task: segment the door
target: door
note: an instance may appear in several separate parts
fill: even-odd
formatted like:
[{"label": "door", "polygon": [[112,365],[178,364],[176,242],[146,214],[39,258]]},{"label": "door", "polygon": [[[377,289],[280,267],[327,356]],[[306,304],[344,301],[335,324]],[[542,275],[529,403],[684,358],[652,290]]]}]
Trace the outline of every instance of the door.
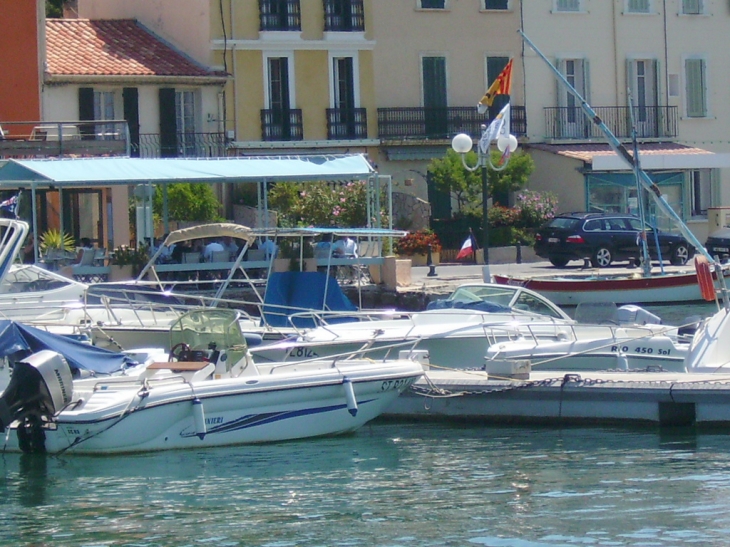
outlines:
[{"label": "door", "polygon": [[[561,138],[587,138],[589,134],[589,125],[584,115],[578,99],[569,91],[565,87],[562,82],[558,82],[558,116],[557,125],[559,129]],[[584,59],[564,59],[559,61],[559,70],[565,77],[570,85],[583,97],[588,101],[588,62]]]},{"label": "door", "polygon": [[338,128],[337,135],[345,138],[356,136],[355,120],[355,92],[353,58],[351,57],[333,58],[334,98],[334,107],[337,111]]},{"label": "door", "polygon": [[423,98],[425,127],[425,136],[431,138],[448,138],[447,110],[447,88],[445,62],[445,57],[422,57]]},{"label": "door", "polygon": [[659,137],[658,118],[657,62],[649,59],[637,59],[628,61],[628,78],[632,99],[634,120],[638,137]]},{"label": "door", "polygon": [[289,70],[288,57],[273,57],[268,59],[268,67],[269,79],[268,83],[269,103],[272,118],[272,130],[276,136],[283,140],[291,140],[290,101]]}]

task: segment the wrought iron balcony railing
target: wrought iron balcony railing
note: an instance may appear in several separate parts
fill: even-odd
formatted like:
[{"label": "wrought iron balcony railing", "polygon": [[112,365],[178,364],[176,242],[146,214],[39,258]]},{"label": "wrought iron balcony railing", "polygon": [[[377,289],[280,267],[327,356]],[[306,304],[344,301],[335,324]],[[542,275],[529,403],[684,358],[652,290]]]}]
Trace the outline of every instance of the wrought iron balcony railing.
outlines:
[{"label": "wrought iron balcony railing", "polygon": [[261,109],[262,141],[296,141],[303,140],[303,128],[302,113],[301,109],[279,110],[281,109]]},{"label": "wrought iron balcony railing", "polygon": [[226,141],[224,133],[179,133],[173,138],[163,136],[159,134],[140,134],[138,143],[131,143],[131,157],[151,158],[170,157],[189,158],[226,157]]},{"label": "wrought iron balcony railing", "polygon": [[328,139],[332,140],[363,139],[367,138],[367,116],[365,108],[357,108],[353,109],[326,109],[327,121]]},{"label": "wrought iron balcony railing", "polygon": [[260,28],[261,31],[297,31],[301,30],[301,21],[300,0],[259,0]]},{"label": "wrought iron balcony railing", "polygon": [[[379,138],[384,140],[399,139],[449,139],[458,133],[466,133],[475,138],[479,138],[482,132],[481,125],[490,123],[488,117],[479,113],[475,107],[462,107],[427,108],[423,107],[378,108],[378,132]],[[523,106],[511,106],[511,133],[517,136],[526,135],[526,123],[525,110]]]},{"label": "wrought iron balcony railing", "polygon": [[363,0],[324,0],[325,20],[325,31],[346,32],[364,32],[365,26]]},{"label": "wrought iron balcony railing", "polygon": [[[549,107],[544,109],[546,126],[546,137],[554,139],[584,139],[603,138],[602,132],[584,114],[580,107]],[[673,106],[647,106],[643,107],[633,107],[637,138],[673,138],[677,136],[678,130],[678,108]],[[620,139],[627,139],[632,137],[631,115],[629,107],[615,106],[593,107],[596,113],[616,137]]]}]

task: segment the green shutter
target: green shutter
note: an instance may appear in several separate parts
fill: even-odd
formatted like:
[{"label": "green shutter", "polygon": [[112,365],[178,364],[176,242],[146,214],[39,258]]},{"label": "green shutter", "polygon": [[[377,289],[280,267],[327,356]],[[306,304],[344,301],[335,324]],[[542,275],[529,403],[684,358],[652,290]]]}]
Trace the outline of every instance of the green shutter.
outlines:
[{"label": "green shutter", "polygon": [[686,105],[688,117],[702,117],[706,116],[705,84],[705,71],[704,60],[700,59],[685,59],[685,66],[686,90]]},{"label": "green shutter", "polygon": [[177,157],[177,130],[176,113],[175,92],[174,88],[159,88],[159,94],[160,136],[160,152],[162,157]]}]

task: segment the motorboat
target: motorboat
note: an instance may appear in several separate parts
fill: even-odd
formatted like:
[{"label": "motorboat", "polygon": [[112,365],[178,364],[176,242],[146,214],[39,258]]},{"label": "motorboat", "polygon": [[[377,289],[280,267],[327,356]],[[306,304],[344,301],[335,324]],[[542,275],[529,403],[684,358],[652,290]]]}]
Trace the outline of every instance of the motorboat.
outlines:
[{"label": "motorboat", "polygon": [[185,313],[171,328],[169,358],[165,360],[129,367],[119,374],[75,379],[71,367],[63,354],[45,348],[15,363],[10,383],[0,398],[0,422],[7,431],[5,450],[31,452],[102,454],[208,447],[277,441],[346,433],[357,429],[383,412],[398,396],[423,374],[423,364],[413,359],[376,360],[350,355],[344,358],[290,363],[255,363],[247,347],[236,310],[201,309]]},{"label": "motorboat", "polygon": [[596,323],[580,323],[562,327],[555,339],[533,336],[528,333],[518,339],[499,342],[490,346],[486,353],[485,369],[489,370],[495,362],[501,367],[504,360],[517,361],[529,361],[532,370],[580,371],[611,370],[663,370],[675,372],[686,372],[685,361],[692,337],[699,324],[699,318],[688,318],[682,326],[669,326],[661,324],[661,319],[640,307],[632,305],[626,305],[616,309],[615,319]]},{"label": "motorboat", "polygon": [[345,322],[336,322],[343,316],[335,314],[317,314],[318,327],[300,331],[296,337],[261,345],[252,349],[258,359],[275,361],[312,358],[346,353],[369,347],[379,357],[388,356],[394,343],[417,342],[418,350],[427,350],[431,365],[453,368],[483,368],[485,354],[488,346],[499,341],[517,338],[525,331],[555,339],[562,329],[576,322],[546,298],[528,289],[489,283],[463,284],[445,299],[430,303],[427,310],[415,313],[389,312],[365,315],[347,314]]}]

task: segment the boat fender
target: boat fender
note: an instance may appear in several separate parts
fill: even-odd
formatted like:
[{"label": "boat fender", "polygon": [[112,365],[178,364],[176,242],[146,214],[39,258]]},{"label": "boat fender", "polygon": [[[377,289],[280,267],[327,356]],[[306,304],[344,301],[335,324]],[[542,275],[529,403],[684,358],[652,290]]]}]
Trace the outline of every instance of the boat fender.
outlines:
[{"label": "boat fender", "polygon": [[207,432],[206,429],[204,408],[202,402],[199,398],[195,397],[192,402],[193,407],[192,408],[195,426],[195,431],[199,439],[203,440]]},{"label": "boat fender", "polygon": [[349,412],[352,416],[356,416],[358,410],[358,406],[354,392],[352,381],[348,378],[344,378],[343,383],[343,387],[345,392],[345,396],[347,401],[347,407]]},{"label": "boat fender", "polygon": [[695,267],[702,298],[707,301],[714,301],[716,297],[715,289],[709,262],[705,256],[701,255],[696,255],[694,258]]},{"label": "boat fender", "polygon": [[619,351],[616,355],[616,369],[623,370],[629,370],[629,366],[628,359],[625,353]]}]

